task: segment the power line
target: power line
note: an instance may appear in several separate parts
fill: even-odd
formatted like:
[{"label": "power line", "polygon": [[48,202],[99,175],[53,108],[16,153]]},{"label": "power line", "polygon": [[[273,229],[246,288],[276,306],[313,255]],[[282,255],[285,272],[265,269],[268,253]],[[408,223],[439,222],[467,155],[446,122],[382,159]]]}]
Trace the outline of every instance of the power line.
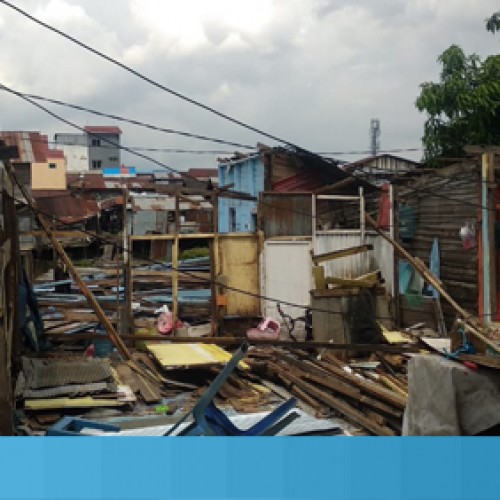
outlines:
[{"label": "power line", "polygon": [[[24,93],[25,96],[36,101],[42,101],[77,110],[90,113],[99,116],[127,123],[157,131],[172,134],[233,146],[240,147],[245,149],[256,150],[255,146],[212,137],[174,129],[161,127],[147,123],[146,122],[104,112],[90,108],[56,99],[32,94]],[[348,155],[370,154],[370,150],[353,150],[349,151],[334,151],[316,152],[313,154],[325,156]],[[145,150],[154,151],[179,152],[194,153],[203,153],[230,154],[234,151],[223,151],[219,150],[209,151],[184,150],[180,149],[164,149],[148,148]],[[397,148],[393,149],[381,150],[378,153],[414,152],[423,150],[423,148]],[[139,147],[131,147],[131,149],[143,149]]]},{"label": "power line", "polygon": [[[139,157],[148,160],[161,167],[176,173],[182,177],[191,179],[200,182],[197,178],[167,165],[149,156],[143,154],[130,148],[114,142],[107,138],[94,133],[90,133],[78,125],[62,117],[28,97],[23,93],[14,90],[0,83],[0,88],[19,97],[44,111],[53,117],[79,130],[92,136],[97,137],[115,147],[121,149]],[[478,204],[457,199],[429,189],[420,187],[416,189],[407,187],[405,188],[415,192],[426,192],[442,198],[459,203],[478,207],[479,208],[486,208],[491,211],[493,210]],[[283,211],[289,211],[297,214],[303,216],[311,217],[311,215],[301,211],[292,208],[276,206],[276,205],[262,201],[261,204]],[[354,177],[362,180],[362,176],[358,175]],[[321,159],[322,158],[315,154],[313,155]],[[306,151],[305,154],[313,154]]]},{"label": "power line", "polygon": [[0,83],[0,88],[12,94],[17,96],[45,112],[51,116],[68,125],[84,133],[97,138],[117,148],[128,152],[133,155],[152,162],[160,167],[176,173],[185,178],[188,178],[197,182],[201,182],[199,179],[184,172],[180,171],[138,151],[133,150],[96,133],[86,131],[84,128],[64,118],[26,96],[22,93],[8,87]]},{"label": "power line", "polygon": [[238,147],[245,149],[250,149],[254,150],[255,146],[245,144],[212,137],[169,128],[166,128],[146,123],[142,121],[103,112],[93,109],[51,98],[30,94],[23,94],[24,96],[37,101],[41,101],[93,114],[99,116],[134,125],[169,134],[177,135],[200,140]]}]

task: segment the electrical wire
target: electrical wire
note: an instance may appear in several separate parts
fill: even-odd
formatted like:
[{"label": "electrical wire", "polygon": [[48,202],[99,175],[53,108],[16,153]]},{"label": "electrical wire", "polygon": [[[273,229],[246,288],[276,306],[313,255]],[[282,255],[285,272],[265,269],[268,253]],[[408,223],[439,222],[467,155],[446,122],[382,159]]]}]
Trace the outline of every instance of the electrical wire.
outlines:
[{"label": "electrical wire", "polygon": [[232,142],[227,140],[178,130],[174,129],[161,127],[138,120],[133,119],[99,111],[97,110],[51,98],[30,94],[22,94],[26,97],[37,101],[41,101],[69,108],[99,116],[134,125],[156,131],[162,132],[168,134],[172,134],[200,140],[238,147],[245,149],[256,150],[255,146],[245,144],[236,142]]},{"label": "electrical wire", "polygon": [[[227,139],[216,138],[168,128],[164,128],[141,121],[108,113],[56,99],[32,94],[24,93],[25,96],[36,101],[41,101],[85,112],[107,118],[166,133],[179,135],[191,138],[244,148],[256,151],[257,147],[246,144],[228,141]],[[230,154],[234,153],[233,151],[221,150],[204,151],[155,148],[130,147],[133,149],[155,151],[198,153],[203,153]],[[320,152],[315,152],[316,155],[326,156],[345,155],[371,154],[370,150],[357,150],[352,151]],[[424,148],[398,148],[394,149],[379,150],[380,154],[385,153],[408,152],[422,151]],[[65,144],[63,143],[55,142],[54,144]]]}]

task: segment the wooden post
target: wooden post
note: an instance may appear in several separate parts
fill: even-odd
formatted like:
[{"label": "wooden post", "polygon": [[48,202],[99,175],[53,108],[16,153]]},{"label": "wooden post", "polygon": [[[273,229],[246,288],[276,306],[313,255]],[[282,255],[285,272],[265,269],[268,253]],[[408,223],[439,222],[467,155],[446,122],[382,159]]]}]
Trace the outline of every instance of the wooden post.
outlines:
[{"label": "wooden post", "polygon": [[178,270],[179,262],[179,243],[180,221],[180,202],[178,193],[175,194],[175,228],[172,257],[172,305],[173,327],[173,332],[175,333],[179,310],[178,298],[179,286],[179,274]]},{"label": "wooden post", "polygon": [[494,166],[494,157],[492,153],[487,152],[482,154],[482,174],[481,178],[482,194],[481,198],[482,212],[482,241],[483,263],[482,275],[483,285],[483,323],[485,326],[491,323],[496,317],[496,296],[497,292],[496,275],[495,221],[495,207],[494,192],[492,188],[495,184]]},{"label": "wooden post", "polygon": [[[129,244],[127,218],[127,206],[129,198],[129,193],[128,188],[123,188],[123,217],[122,230],[122,254],[123,266],[122,275],[124,283],[125,304],[120,302],[118,310],[119,316],[119,330],[121,335],[126,335],[130,333],[131,328],[131,316],[132,318],[131,304],[128,300],[129,295],[128,290],[132,287],[132,283],[129,280],[131,274],[129,268],[130,264],[129,251]],[[118,287],[117,293],[118,299],[120,296],[120,292]]]},{"label": "wooden post", "polygon": [[13,183],[17,184],[27,203],[38,218],[42,227],[50,240],[54,248],[65,264],[72,275],[74,280],[77,284],[96,314],[99,320],[103,325],[113,343],[124,358],[130,360],[131,356],[127,348],[111,323],[93,294],[81,278],[73,263],[66,253],[62,246],[55,237],[48,223],[43,215],[39,213],[35,203],[24,187],[18,180],[9,162],[5,162],[5,167]]},{"label": "wooden post", "polygon": [[[18,314],[18,293],[19,271],[18,258],[19,252],[17,222],[14,203],[14,187],[5,173],[0,167],[0,269],[3,280],[0,296],[0,436],[8,436],[13,434],[13,411],[14,405],[12,375],[14,366],[19,366],[20,340]],[[0,140],[0,158],[17,157],[17,153],[2,146],[2,142]]]},{"label": "wooden post", "polygon": [[212,296],[211,304],[212,326],[212,335],[215,336],[218,332],[221,315],[221,310],[218,303],[218,298],[223,291],[219,285],[220,273],[219,239],[218,224],[218,193],[216,188],[212,195],[212,231],[214,236],[212,241],[211,250],[211,278],[212,282],[211,286]]},{"label": "wooden post", "polygon": [[[392,256],[393,278],[391,286],[394,303],[394,308],[396,325],[401,327],[402,321],[399,285],[399,257],[394,246],[392,246]],[[394,241],[398,241],[399,239],[398,194],[397,187],[391,183],[389,188],[390,206],[390,226],[389,230],[390,238]]]}]

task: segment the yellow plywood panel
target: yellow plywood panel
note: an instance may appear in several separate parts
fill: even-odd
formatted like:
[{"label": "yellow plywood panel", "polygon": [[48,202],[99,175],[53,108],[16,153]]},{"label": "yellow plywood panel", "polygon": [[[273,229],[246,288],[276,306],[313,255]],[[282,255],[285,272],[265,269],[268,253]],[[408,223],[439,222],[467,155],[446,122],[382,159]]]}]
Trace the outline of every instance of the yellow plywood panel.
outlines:
[{"label": "yellow plywood panel", "polygon": [[25,409],[30,410],[51,410],[69,408],[81,408],[104,407],[108,407],[123,406],[126,402],[114,399],[95,399],[91,397],[83,397],[79,398],[55,398],[31,400],[25,400]]},{"label": "yellow plywood panel", "polygon": [[[247,236],[235,236],[230,234],[220,236],[219,247],[220,273],[227,277],[228,288],[223,291],[227,296],[227,303],[226,316],[260,316],[260,301],[258,297],[260,293],[259,246],[257,234],[251,234]],[[235,289],[244,290],[247,294],[238,293]]]},{"label": "yellow plywood panel", "polygon": [[390,331],[383,326],[383,325],[379,323],[380,328],[381,326],[382,333],[384,337],[390,344],[394,344],[403,343],[405,344],[414,341],[411,337],[399,331]]},{"label": "yellow plywood panel", "polygon": [[[207,365],[214,365],[225,364],[231,359],[232,355],[217,345],[197,343],[191,344],[155,344],[149,343],[145,346],[156,358],[163,368],[170,369],[185,367],[191,367]],[[239,366],[245,369],[249,368],[246,363],[240,361]]]}]

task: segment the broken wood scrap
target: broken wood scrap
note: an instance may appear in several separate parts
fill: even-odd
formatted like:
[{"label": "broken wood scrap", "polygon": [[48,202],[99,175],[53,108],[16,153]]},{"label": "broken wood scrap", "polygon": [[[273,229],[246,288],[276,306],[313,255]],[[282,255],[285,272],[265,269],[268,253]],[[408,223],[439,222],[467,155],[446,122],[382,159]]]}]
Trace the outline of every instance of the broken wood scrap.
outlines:
[{"label": "broken wood scrap", "polygon": [[[376,435],[387,436],[395,435],[394,431],[384,426],[379,425],[368,417],[361,411],[352,406],[345,401],[319,389],[315,386],[301,379],[290,373],[285,375],[296,385],[332,408],[338,411],[347,418],[360,425],[371,432]],[[270,363],[270,369],[278,373],[282,369],[274,363]]]},{"label": "broken wood scrap", "polygon": [[368,394],[384,401],[399,409],[404,410],[406,406],[407,398],[396,392],[384,388],[375,383],[366,380],[344,370],[331,365],[327,362],[323,361],[318,361],[318,364],[345,381],[357,387]]},{"label": "broken wood scrap", "polygon": [[[379,410],[396,418],[400,418],[402,415],[401,411],[397,410],[390,406],[378,400],[362,394],[361,390],[341,380],[320,366],[312,363],[312,361],[304,361],[295,359],[282,353],[279,353],[279,358],[284,362],[291,364],[296,368],[300,368],[302,372],[293,371],[294,375],[305,380],[327,388],[343,396],[354,400],[361,404],[369,406],[373,409]],[[288,374],[280,374],[280,378],[286,380]]]},{"label": "broken wood scrap", "polygon": [[[318,385],[320,385],[346,396],[364,405],[369,406],[374,409],[390,415],[396,418],[402,418],[402,412],[394,410],[392,407],[368,396],[362,394],[361,391],[346,384],[340,383],[334,378],[319,377],[311,374],[304,374],[303,379],[307,381],[314,382]],[[346,386],[351,389],[350,393],[346,393],[342,386]]]}]

